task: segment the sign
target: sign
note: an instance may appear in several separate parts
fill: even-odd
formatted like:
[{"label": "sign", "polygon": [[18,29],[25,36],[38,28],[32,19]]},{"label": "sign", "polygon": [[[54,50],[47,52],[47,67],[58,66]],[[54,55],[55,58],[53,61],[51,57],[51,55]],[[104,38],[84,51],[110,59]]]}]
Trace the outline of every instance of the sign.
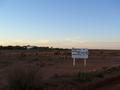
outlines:
[{"label": "sign", "polygon": [[72,48],[72,58],[79,59],[87,59],[88,57],[88,49],[83,49],[85,48],[82,49]]},{"label": "sign", "polygon": [[87,63],[86,59],[88,59],[88,49],[84,48],[79,49],[77,48],[72,48],[72,53],[73,63],[73,67],[75,67],[75,60],[78,59],[84,59],[84,65],[86,68]]}]

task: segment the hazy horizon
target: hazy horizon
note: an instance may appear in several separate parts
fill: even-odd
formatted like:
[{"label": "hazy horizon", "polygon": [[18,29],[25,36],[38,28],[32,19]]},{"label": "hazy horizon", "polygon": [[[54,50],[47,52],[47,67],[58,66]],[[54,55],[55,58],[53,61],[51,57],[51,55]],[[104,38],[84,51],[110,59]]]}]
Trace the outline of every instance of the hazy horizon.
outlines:
[{"label": "hazy horizon", "polygon": [[120,1],[118,0],[1,0],[0,3],[0,45],[26,45],[45,46],[63,48],[70,48],[74,47],[79,48],[100,49],[120,49]]}]

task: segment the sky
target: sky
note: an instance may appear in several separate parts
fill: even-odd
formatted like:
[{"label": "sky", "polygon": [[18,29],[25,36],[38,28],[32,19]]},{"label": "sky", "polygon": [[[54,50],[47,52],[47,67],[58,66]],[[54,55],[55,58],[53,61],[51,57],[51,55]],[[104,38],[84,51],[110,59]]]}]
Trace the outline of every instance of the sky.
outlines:
[{"label": "sky", "polygon": [[69,48],[75,47],[77,48],[108,49],[120,49],[120,0],[0,0],[0,45],[26,45],[47,46],[52,47]]}]

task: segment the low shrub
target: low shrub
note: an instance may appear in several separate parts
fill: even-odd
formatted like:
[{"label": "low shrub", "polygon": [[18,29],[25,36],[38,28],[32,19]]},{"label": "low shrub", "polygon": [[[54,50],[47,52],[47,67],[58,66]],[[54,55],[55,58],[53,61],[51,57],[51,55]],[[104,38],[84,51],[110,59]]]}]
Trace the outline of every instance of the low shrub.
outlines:
[{"label": "low shrub", "polygon": [[101,69],[103,70],[91,72],[79,72],[77,78],[78,81],[85,82],[90,81],[96,78],[104,78],[105,75],[108,74],[115,72],[116,72],[120,71],[120,66],[118,67],[110,67],[112,68],[105,67]]},{"label": "low shrub", "polygon": [[77,77],[77,81],[78,80],[82,82],[87,82],[92,80],[96,78],[104,78],[104,72],[100,71],[102,72],[98,71],[94,71],[96,72],[79,72]]},{"label": "low shrub", "polygon": [[108,73],[117,72],[115,71],[120,71],[120,67],[114,67],[107,69],[106,72]]},{"label": "low shrub", "polygon": [[[16,65],[12,67],[8,73],[7,77],[7,81],[8,85],[7,90],[43,90],[43,84],[39,70],[37,67],[30,65],[25,66],[27,65]],[[38,75],[39,77],[39,78],[37,77]]]},{"label": "low shrub", "polygon": [[80,81],[86,82],[87,81],[91,81],[94,75],[92,74],[94,73],[88,72],[82,72],[78,73],[78,75],[77,79]]}]

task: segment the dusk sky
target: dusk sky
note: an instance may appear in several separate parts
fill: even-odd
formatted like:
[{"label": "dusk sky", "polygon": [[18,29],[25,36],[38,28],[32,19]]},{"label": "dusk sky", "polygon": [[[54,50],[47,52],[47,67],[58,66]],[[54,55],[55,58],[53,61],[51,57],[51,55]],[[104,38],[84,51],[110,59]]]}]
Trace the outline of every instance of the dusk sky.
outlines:
[{"label": "dusk sky", "polygon": [[105,49],[120,49],[120,0],[0,0],[0,45],[31,45],[44,46],[55,47],[70,48],[75,47],[80,48],[84,48]]}]

